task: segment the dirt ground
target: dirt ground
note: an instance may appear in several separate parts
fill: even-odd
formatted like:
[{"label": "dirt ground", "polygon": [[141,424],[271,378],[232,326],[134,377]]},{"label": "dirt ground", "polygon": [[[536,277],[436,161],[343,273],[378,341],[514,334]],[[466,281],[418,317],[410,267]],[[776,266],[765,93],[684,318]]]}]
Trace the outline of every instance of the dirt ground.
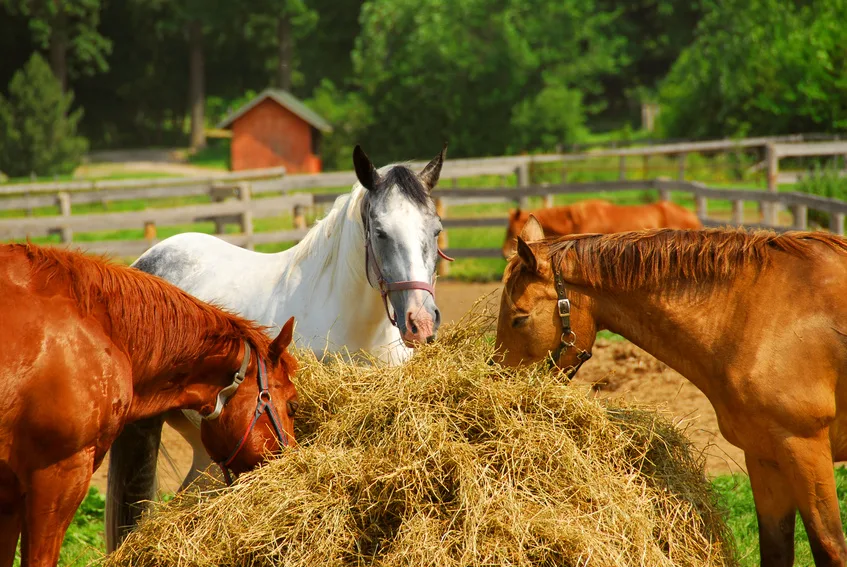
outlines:
[{"label": "dirt ground", "polygon": [[[599,340],[595,346],[593,358],[583,366],[573,384],[600,398],[624,397],[629,401],[646,404],[667,412],[674,421],[684,426],[696,450],[704,452],[707,462],[707,472],[712,475],[744,471],[743,453],[727,442],[719,433],[715,414],[704,395],[680,375],[637,347],[625,341]],[[437,284],[437,300],[445,324],[457,320],[466,313],[478,298],[486,295],[495,307],[499,299],[499,283],[478,284],[442,281]],[[191,449],[175,431],[166,426],[163,436],[163,443],[167,451],[167,456],[160,454],[159,465],[160,490],[171,493],[178,487],[191,462]],[[91,484],[105,492],[108,465],[107,460],[95,474]]]}]

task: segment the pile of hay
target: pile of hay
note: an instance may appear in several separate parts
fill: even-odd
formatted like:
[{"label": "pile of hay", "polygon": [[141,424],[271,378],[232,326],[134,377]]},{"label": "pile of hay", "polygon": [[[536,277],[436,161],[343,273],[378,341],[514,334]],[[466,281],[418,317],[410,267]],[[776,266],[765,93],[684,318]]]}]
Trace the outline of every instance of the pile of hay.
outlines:
[{"label": "pile of hay", "polygon": [[182,496],[158,506],[105,564],[142,566],[235,565],[335,566],[346,565],[412,566],[573,565],[734,565],[732,542],[698,459],[692,456],[687,439],[656,412],[602,405],[554,376],[542,365],[517,371],[487,365],[494,348],[483,335],[490,320],[477,314],[444,331],[441,340],[420,350],[407,365],[398,368],[358,367],[339,360],[323,365],[304,355],[297,383],[301,404],[297,427],[300,448],[241,478],[233,487]]}]

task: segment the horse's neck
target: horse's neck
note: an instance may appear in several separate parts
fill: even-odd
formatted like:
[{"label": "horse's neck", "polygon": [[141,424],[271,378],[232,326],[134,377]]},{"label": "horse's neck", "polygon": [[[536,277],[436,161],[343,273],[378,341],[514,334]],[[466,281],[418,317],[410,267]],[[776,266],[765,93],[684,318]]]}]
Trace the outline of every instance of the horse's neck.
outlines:
[{"label": "horse's neck", "polygon": [[724,289],[715,289],[710,294],[682,291],[672,292],[641,290],[623,292],[591,291],[593,308],[598,327],[607,329],[622,336],[685,376],[705,392],[708,387],[704,380],[713,374],[725,326],[723,319],[728,316],[728,298]]},{"label": "horse's neck", "polygon": [[[354,220],[361,217],[359,199],[335,226],[334,242],[325,244],[339,247],[328,255],[320,253],[297,260],[298,252],[295,247],[279,257],[285,265],[277,289],[278,296],[288,298],[279,306],[297,317],[297,334],[302,338],[298,346],[308,348],[320,357],[325,353],[364,350],[387,362],[397,364],[408,358],[412,352],[399,343],[399,335],[388,319],[380,293],[367,281],[365,261],[365,241],[362,226]],[[299,309],[299,316],[291,311]]]}]

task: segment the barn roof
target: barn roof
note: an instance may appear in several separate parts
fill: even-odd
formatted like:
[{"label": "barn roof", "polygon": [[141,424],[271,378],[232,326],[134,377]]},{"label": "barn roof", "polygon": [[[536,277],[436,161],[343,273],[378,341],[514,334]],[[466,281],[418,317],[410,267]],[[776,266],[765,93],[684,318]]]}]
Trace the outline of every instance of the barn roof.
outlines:
[{"label": "barn roof", "polygon": [[332,132],[332,127],[328,122],[287,91],[279,89],[269,89],[264,90],[246,104],[235,110],[228,115],[219,123],[217,127],[223,129],[228,128],[238,119],[267,98],[271,99],[305,121],[315,128],[323,132]]}]

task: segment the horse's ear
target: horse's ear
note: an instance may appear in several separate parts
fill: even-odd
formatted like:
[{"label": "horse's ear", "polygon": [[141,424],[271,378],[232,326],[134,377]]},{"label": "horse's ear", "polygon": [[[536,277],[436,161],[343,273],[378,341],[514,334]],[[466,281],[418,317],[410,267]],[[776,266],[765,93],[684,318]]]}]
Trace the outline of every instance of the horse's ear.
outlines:
[{"label": "horse's ear", "polygon": [[295,318],[292,316],[283,326],[279,334],[272,342],[269,348],[269,359],[275,362],[279,360],[279,359],[286,350],[292,341]]},{"label": "horse's ear", "polygon": [[435,187],[439,179],[444,159],[445,159],[447,146],[447,142],[445,142],[441,151],[437,156],[430,161],[420,173],[419,177],[430,192]]},{"label": "horse's ear", "polygon": [[520,235],[517,239],[517,253],[520,260],[525,266],[534,272],[538,272],[538,265],[536,255]]},{"label": "horse's ear", "polygon": [[362,186],[369,190],[374,190],[378,184],[379,178],[379,174],[369,158],[358,144],[356,145],[353,152],[353,158],[354,168],[358,179]]},{"label": "horse's ear", "polygon": [[528,241],[533,241],[542,240],[544,237],[544,232],[540,223],[534,215],[530,214],[528,219],[523,228],[520,235],[523,240]]}]

